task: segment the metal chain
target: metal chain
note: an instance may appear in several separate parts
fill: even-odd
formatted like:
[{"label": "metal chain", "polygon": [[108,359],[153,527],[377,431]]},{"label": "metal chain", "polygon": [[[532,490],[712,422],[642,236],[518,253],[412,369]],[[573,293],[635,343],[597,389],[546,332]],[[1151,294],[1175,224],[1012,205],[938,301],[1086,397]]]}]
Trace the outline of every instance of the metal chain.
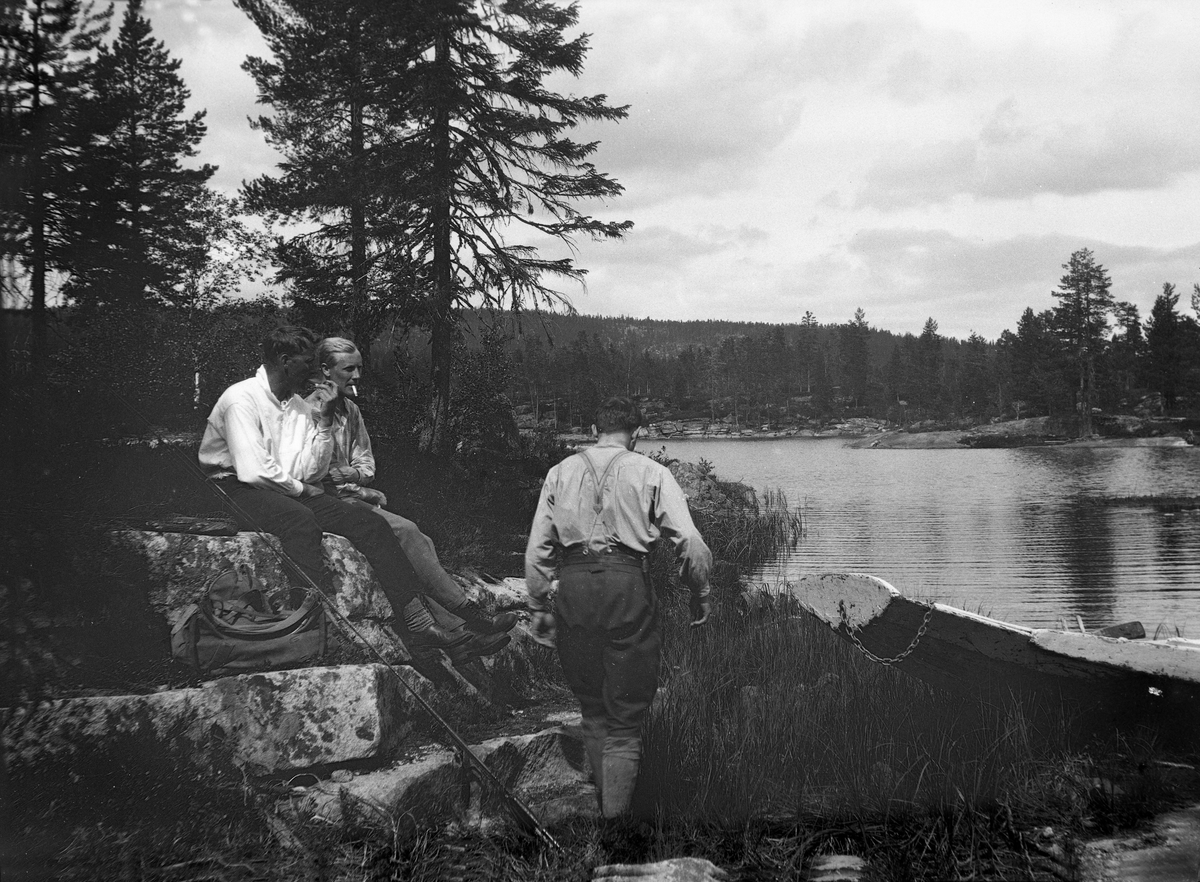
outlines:
[{"label": "metal chain", "polygon": [[915,636],[907,648],[897,656],[890,658],[879,657],[865,647],[855,632],[847,626],[847,634],[851,642],[871,661],[887,666],[896,664],[904,660],[914,651],[927,630],[934,609],[932,605],[927,608],[922,622]]}]

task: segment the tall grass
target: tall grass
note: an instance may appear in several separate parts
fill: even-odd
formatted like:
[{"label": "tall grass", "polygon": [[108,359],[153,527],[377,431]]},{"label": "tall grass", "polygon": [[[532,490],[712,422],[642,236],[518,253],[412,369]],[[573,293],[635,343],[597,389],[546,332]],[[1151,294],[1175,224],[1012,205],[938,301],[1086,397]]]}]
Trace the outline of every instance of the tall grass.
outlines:
[{"label": "tall grass", "polygon": [[1086,740],[1063,711],[1018,694],[989,702],[941,692],[894,669],[871,662],[799,608],[786,590],[746,589],[745,575],[803,537],[804,520],[789,513],[783,496],[769,493],[762,504],[720,524],[704,524],[706,538],[727,564],[716,567],[713,618],[704,628],[689,629],[686,595],[670,577],[670,560],[656,560],[664,642],[661,686],[647,723],[635,812],[679,832],[714,826],[724,830],[786,829],[791,858],[762,845],[760,858],[800,866],[794,849],[846,849],[871,856],[883,879],[1048,878],[1071,870],[1069,848],[1049,862],[1039,831],[1054,829],[1056,837],[1131,824],[1169,802],[1169,789],[1156,771],[1154,743]]},{"label": "tall grass", "polygon": [[1066,731],[1039,715],[1036,723],[1020,700],[997,706],[941,693],[897,671],[867,661],[820,624],[796,616],[787,603],[760,604],[749,614],[725,607],[706,628],[688,630],[685,609],[670,605],[663,609],[665,633],[671,636],[664,649],[664,679],[647,727],[643,795],[657,811],[673,816],[740,822],[756,816],[855,816],[910,812],[944,804],[993,805],[1012,797],[1032,771],[1071,745]]}]

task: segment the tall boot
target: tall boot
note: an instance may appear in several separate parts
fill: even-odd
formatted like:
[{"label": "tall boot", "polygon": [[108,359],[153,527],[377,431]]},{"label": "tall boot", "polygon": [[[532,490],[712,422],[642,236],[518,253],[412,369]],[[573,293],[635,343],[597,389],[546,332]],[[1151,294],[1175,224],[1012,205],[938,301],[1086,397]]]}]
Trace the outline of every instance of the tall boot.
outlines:
[{"label": "tall boot", "polygon": [[506,632],[512,629],[518,621],[516,614],[509,612],[502,613],[491,617],[478,603],[468,600],[462,606],[449,611],[464,620],[467,628],[479,634],[497,634]]},{"label": "tall boot", "polygon": [[617,737],[610,737],[606,739],[603,759],[602,814],[604,818],[615,818],[628,812],[630,807],[640,765],[641,745],[639,738]]},{"label": "tall boot", "polygon": [[467,639],[447,652],[452,664],[457,665],[466,663],[480,657],[493,654],[499,651],[509,644],[511,638],[508,633],[490,634],[476,634],[464,628],[450,633],[463,633]]}]

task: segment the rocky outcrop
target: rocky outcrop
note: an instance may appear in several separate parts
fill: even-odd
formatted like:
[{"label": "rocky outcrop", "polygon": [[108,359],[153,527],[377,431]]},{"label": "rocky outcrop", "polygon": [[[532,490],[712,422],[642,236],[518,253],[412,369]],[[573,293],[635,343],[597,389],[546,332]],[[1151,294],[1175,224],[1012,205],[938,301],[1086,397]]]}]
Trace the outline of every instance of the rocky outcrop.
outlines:
[{"label": "rocky outcrop", "polygon": [[[147,566],[149,605],[174,627],[189,606],[201,598],[209,578],[230,566],[246,566],[268,591],[288,585],[276,537],[247,531],[229,536],[119,529],[111,534],[113,542],[124,552],[138,556]],[[386,621],[394,613],[366,558],[343,537],[325,533],[323,547],[326,566],[331,570],[336,608],[374,646],[389,660],[409,661],[409,654]],[[491,586],[462,579],[458,580],[468,597],[493,613],[501,609],[520,609],[524,604],[523,580],[518,588],[503,585]],[[461,623],[453,617],[446,627]],[[343,643],[354,643],[341,634]]]},{"label": "rocky outcrop", "polygon": [[[446,818],[474,815],[473,820],[486,824],[505,815],[498,794],[490,782],[473,786],[465,796],[462,764],[454,751],[431,747],[388,767],[330,776],[296,793],[277,807],[282,814],[296,818],[314,818],[334,823],[347,821],[346,812],[354,812],[356,822],[389,827],[394,818],[412,815],[427,823]],[[596,799],[584,750],[578,714],[561,714],[558,725],[532,734],[501,736],[470,747],[509,792],[517,796],[545,826],[567,817],[596,815]]]},{"label": "rocky outcrop", "polygon": [[[10,776],[33,775],[50,766],[105,765],[156,755],[169,755],[186,766],[203,768],[229,764],[257,775],[368,759],[388,755],[407,738],[421,713],[413,697],[382,665],[347,665],[225,677],[195,688],[171,690],[148,694],[58,700],[4,712],[2,742]],[[399,669],[408,684],[428,699],[433,691],[428,681],[410,669]]]},{"label": "rocky outcrop", "polygon": [[668,467],[683,491],[692,509],[711,516],[728,516],[747,511],[756,511],[758,507],[757,495],[752,487],[740,483],[720,481],[703,466],[673,459]]},{"label": "rocky outcrop", "polygon": [[[122,530],[112,534],[116,544],[144,556],[152,583],[149,599],[151,606],[174,624],[181,611],[202,596],[207,580],[225,567],[243,565],[248,567],[267,588],[287,585],[277,538],[244,531],[232,537],[131,530]],[[341,536],[326,533],[323,544],[326,563],[332,573],[338,608],[348,618],[385,618],[391,615],[391,609],[365,557]]]}]

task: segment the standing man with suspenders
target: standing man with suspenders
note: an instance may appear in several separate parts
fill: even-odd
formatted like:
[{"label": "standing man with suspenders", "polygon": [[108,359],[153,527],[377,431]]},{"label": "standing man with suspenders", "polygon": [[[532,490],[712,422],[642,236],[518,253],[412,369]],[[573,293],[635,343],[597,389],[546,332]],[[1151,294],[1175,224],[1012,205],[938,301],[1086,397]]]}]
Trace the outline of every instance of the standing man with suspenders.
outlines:
[{"label": "standing man with suspenders", "polygon": [[[613,397],[600,406],[593,429],[599,435],[596,445],[564,460],[550,470],[544,483],[526,551],[525,570],[535,640],[556,642],[565,677],[581,706],[585,743],[605,819],[617,817],[629,808],[641,758],[641,725],[657,688],[661,638],[658,627],[658,607],[648,575],[647,556],[661,536],[671,543],[679,562],[681,577],[692,593],[693,627],[708,620],[711,553],[693,524],[683,492],[667,468],[632,450],[643,415],[630,398]],[[554,613],[548,612],[556,553],[561,553]]]}]

